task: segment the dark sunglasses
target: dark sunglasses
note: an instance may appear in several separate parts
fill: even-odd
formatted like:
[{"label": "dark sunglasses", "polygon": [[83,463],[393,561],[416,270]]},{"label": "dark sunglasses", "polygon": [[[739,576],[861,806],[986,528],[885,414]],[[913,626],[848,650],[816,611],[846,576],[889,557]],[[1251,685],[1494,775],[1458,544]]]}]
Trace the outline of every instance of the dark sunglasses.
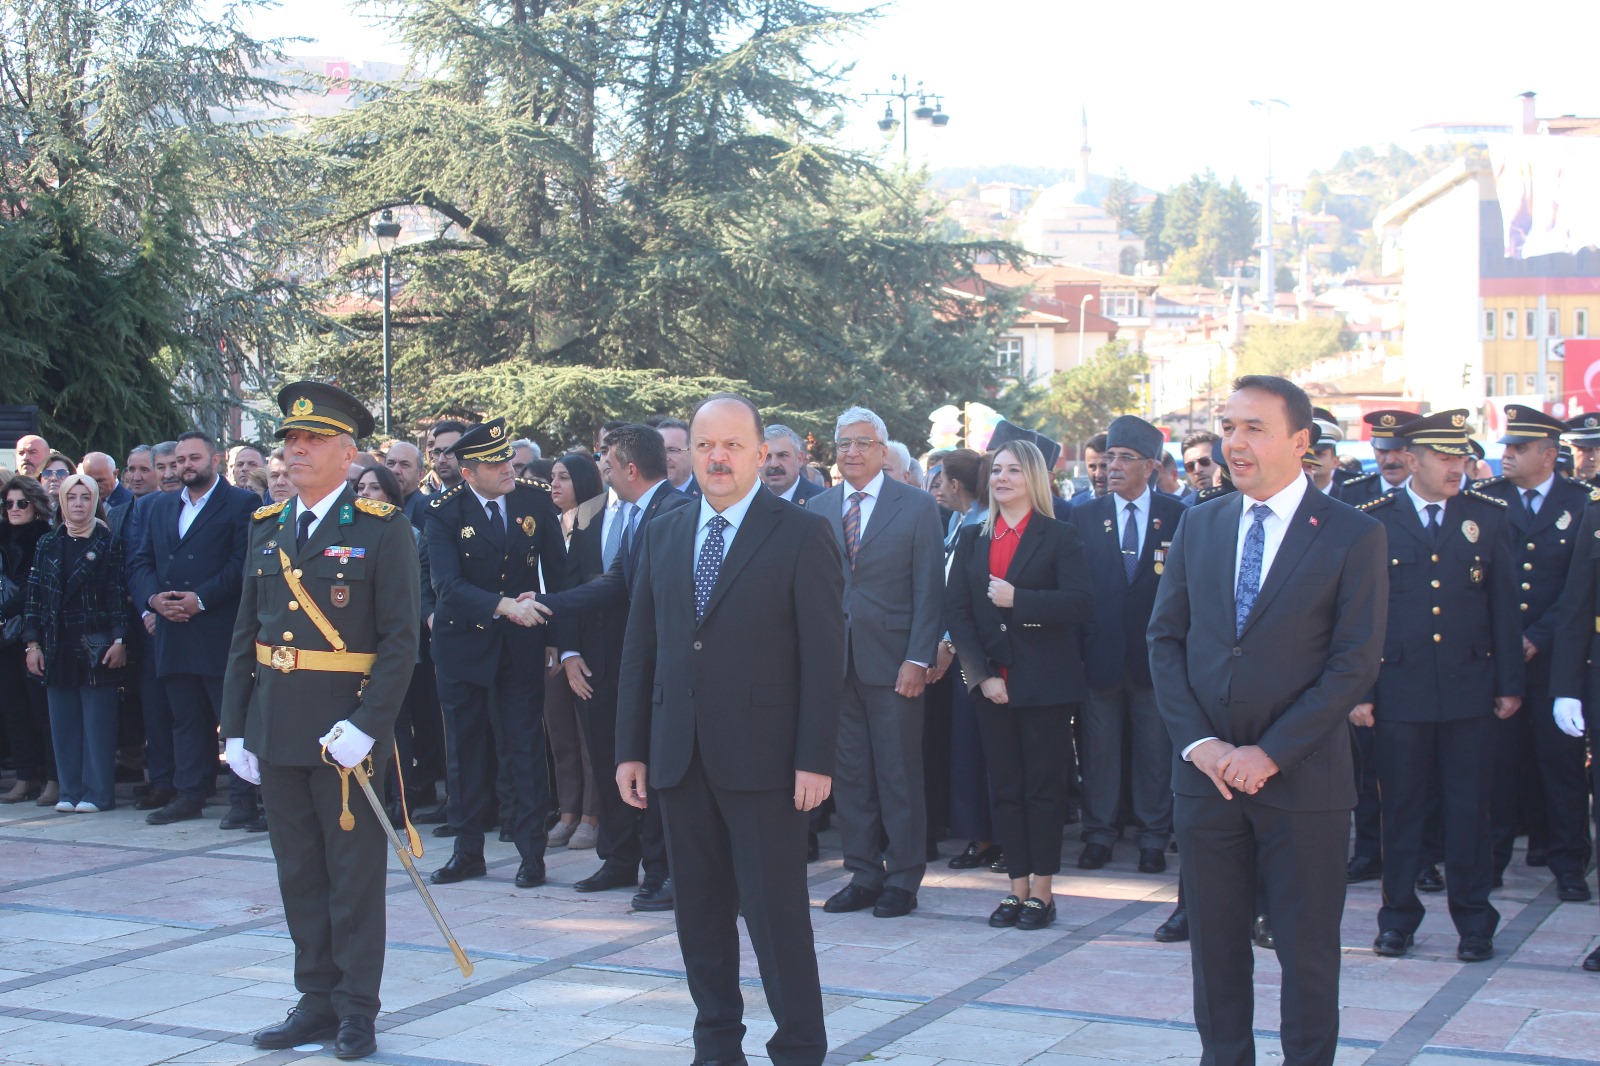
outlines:
[{"label": "dark sunglasses", "polygon": [[33,505],[27,499],[11,499],[4,501],[4,509],[15,510],[21,510],[29,508]]},{"label": "dark sunglasses", "polygon": [[1183,464],[1185,469],[1190,472],[1209,467],[1215,465],[1212,459],[1208,457],[1203,457],[1193,461],[1187,461]]}]

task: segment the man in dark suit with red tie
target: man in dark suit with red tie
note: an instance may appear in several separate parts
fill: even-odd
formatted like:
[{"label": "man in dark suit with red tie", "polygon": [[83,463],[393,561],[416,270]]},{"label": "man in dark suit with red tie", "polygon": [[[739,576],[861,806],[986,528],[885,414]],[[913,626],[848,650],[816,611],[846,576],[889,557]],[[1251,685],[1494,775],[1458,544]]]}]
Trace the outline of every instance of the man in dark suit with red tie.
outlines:
[{"label": "man in dark suit with red tie", "polygon": [[1314,490],[1300,465],[1312,433],[1312,407],[1304,391],[1281,377],[1247,376],[1237,381],[1222,416],[1223,455],[1238,492],[1196,505],[1185,514],[1168,555],[1148,634],[1154,690],[1173,745],[1174,824],[1180,845],[1193,962],[1195,1018],[1208,1064],[1242,1066],[1254,1064],[1252,936],[1258,868],[1261,873],[1282,970],[1281,1027],[1284,1061],[1291,1066],[1329,1066],[1336,1054],[1339,1018],[1340,925],[1345,893],[1345,853],[1356,796],[1347,714],[1376,679],[1384,636],[1388,587],[1382,527],[1365,515]]},{"label": "man in dark suit with red tie", "polygon": [[697,1014],[693,1035],[697,1066],[744,1064],[737,918],[744,916],[777,1029],[765,1048],[776,1066],[820,1066],[828,1051],[806,884],[806,813],[826,798],[831,788],[845,660],[842,559],[827,518],[773,496],[758,479],[766,452],[759,410],[743,397],[720,393],[700,404],[691,423],[690,446],[702,500],[657,519],[644,543],[624,644],[617,726],[617,784],[627,802],[643,808],[649,786],[659,789],[677,898],[678,937]]}]

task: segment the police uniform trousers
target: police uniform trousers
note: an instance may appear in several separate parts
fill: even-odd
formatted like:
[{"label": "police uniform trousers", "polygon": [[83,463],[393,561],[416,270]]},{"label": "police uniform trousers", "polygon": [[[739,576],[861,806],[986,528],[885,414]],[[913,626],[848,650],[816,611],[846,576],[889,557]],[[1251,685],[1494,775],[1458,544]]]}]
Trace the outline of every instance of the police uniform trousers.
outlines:
[{"label": "police uniform trousers", "polygon": [[[347,832],[338,825],[342,806],[340,775],[332,766],[274,765],[261,761],[261,796],[271,812],[268,826],[288,928],[295,947],[294,974],[300,1008],[319,1017],[377,1016],[384,959],[388,838],[353,775],[349,783],[349,807],[355,827]],[[381,747],[375,749],[374,789],[381,797],[386,762],[377,760]]]},{"label": "police uniform trousers", "polygon": [[1525,692],[1520,710],[1509,719],[1497,722],[1493,816],[1494,873],[1502,875],[1510,861],[1518,829],[1527,833],[1529,851],[1546,847],[1551,873],[1584,875],[1592,853],[1587,818],[1588,794],[1584,739],[1568,737],[1554,724],[1547,655],[1538,655],[1526,665]]},{"label": "police uniform trousers", "polygon": [[[543,716],[543,652],[530,653],[525,643],[508,640],[510,621],[496,620],[500,642],[493,686],[486,686],[452,678],[436,666],[439,698],[445,721],[447,756],[448,824],[456,831],[455,854],[467,857],[482,857],[485,832],[500,811],[503,826],[508,828],[523,861],[544,859],[550,794]],[[497,773],[506,776],[508,802],[502,810],[496,795]]]},{"label": "police uniform trousers", "polygon": [[661,809],[654,788],[648,791],[648,807],[642,811],[624,802],[615,781],[616,757],[617,678],[608,676],[595,685],[590,700],[575,699],[596,782],[598,806],[596,854],[605,864],[636,873],[642,864],[645,878],[665,879],[670,875]]},{"label": "police uniform trousers", "polygon": [[1416,891],[1416,876],[1424,860],[1424,838],[1430,783],[1439,796],[1443,822],[1443,854],[1449,910],[1458,933],[1493,937],[1500,917],[1488,899],[1493,878],[1489,818],[1489,798],[1493,772],[1493,741],[1497,719],[1488,714],[1437,722],[1398,722],[1383,717],[1380,709],[1376,727],[1383,838],[1383,901],[1377,927],[1409,934],[1417,931],[1426,913]]},{"label": "police uniform trousers", "polygon": [[1354,841],[1351,858],[1364,858],[1381,863],[1381,802],[1378,789],[1375,726],[1352,726],[1353,750],[1356,762],[1356,781],[1358,801],[1353,813],[1354,823]]}]

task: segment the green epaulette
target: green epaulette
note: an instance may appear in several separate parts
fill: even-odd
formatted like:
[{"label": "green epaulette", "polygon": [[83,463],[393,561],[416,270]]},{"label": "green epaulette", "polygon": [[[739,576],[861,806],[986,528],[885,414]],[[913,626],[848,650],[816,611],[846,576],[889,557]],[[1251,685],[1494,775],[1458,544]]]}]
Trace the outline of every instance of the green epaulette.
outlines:
[{"label": "green epaulette", "polygon": [[359,497],[354,500],[355,508],[367,514],[386,520],[392,517],[400,509],[391,504]]},{"label": "green epaulette", "polygon": [[279,502],[263,506],[256,509],[253,513],[253,520],[260,521],[277,515],[288,505],[289,501],[285,500]]}]

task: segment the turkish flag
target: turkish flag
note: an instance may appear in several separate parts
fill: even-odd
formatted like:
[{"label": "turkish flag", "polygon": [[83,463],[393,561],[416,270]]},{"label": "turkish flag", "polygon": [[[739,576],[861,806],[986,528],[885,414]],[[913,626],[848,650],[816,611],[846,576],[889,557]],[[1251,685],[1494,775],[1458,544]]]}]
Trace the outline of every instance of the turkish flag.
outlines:
[{"label": "turkish flag", "polygon": [[1566,405],[1565,416],[1571,418],[1579,414],[1600,411],[1600,339],[1567,339],[1563,341],[1565,370],[1564,391]]}]

